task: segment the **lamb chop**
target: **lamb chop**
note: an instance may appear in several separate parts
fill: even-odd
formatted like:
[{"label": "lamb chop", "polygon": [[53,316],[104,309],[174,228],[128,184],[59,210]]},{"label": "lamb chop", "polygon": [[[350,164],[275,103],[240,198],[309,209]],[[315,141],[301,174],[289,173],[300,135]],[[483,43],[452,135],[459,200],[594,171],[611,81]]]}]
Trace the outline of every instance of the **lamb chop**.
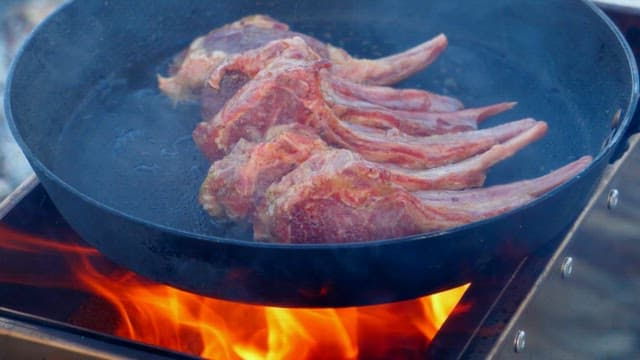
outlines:
[{"label": "lamb chop", "polygon": [[463,108],[463,104],[458,100],[454,98],[437,94],[423,90],[409,89],[397,89],[386,86],[379,86],[368,84],[361,84],[333,74],[329,74],[331,81],[327,83],[326,91],[330,90],[335,93],[337,98],[343,98],[352,101],[360,101],[381,106],[388,109],[411,111],[421,111],[446,112],[459,110]]},{"label": "lamb chop", "polygon": [[478,124],[483,120],[491,116],[501,113],[514,107],[517,103],[513,102],[501,103],[479,108],[474,108],[450,112],[425,112],[398,110],[393,110],[359,101],[352,101],[346,102],[342,99],[331,98],[329,104],[339,118],[348,122],[381,129],[397,129],[408,135],[425,136],[459,132],[477,129]]},{"label": "lamb chop", "polygon": [[286,25],[264,16],[252,16],[220,28],[196,40],[176,60],[169,79],[158,77],[161,89],[176,100],[200,96],[204,121],[194,131],[194,141],[212,161],[226,156],[213,164],[201,189],[200,202],[211,215],[253,221],[255,239],[268,241],[313,243],[366,241],[440,230],[494,216],[526,203],[572,177],[592,160],[584,157],[543,177],[484,189],[468,189],[482,185],[487,169],[543,135],[547,123],[525,119],[483,130],[477,130],[479,121],[512,108],[516,103],[503,103],[475,109],[466,109],[455,99],[420,90],[399,90],[381,86],[400,80],[425,67],[447,46],[447,39],[442,35],[409,51],[379,60],[355,60],[345,52],[305,35],[290,31]]},{"label": "lamb chop", "polygon": [[287,175],[278,183],[271,186],[257,210],[254,225],[254,237],[258,240],[295,243],[355,242],[398,237],[441,230],[495,216],[525,204],[574,176],[590,163],[591,158],[586,156],[547,175],[538,178],[488,188],[456,191],[432,191],[410,192],[394,183],[384,172],[373,169],[353,152],[344,150],[334,150],[317,153]]},{"label": "lamb chop", "polygon": [[[260,141],[271,126],[287,123],[296,122],[316,128],[324,139],[333,145],[345,147],[358,151],[366,151],[367,158],[374,161],[396,161],[408,167],[433,167],[460,160],[473,155],[509,138],[532,125],[533,120],[525,120],[513,124],[452,137],[431,138],[415,137],[377,131],[366,127],[360,127],[341,121],[333,108],[332,95],[324,91],[328,82],[326,69],[332,65],[321,58],[300,38],[275,41],[260,49],[237,56],[232,62],[222,65],[211,74],[209,85],[215,88],[224,80],[222,73],[242,69],[242,73],[253,79],[244,85],[213,118],[198,125],[194,133],[194,140],[207,157],[214,160],[227,153],[240,138],[252,141]],[[444,129],[471,127],[473,112],[476,119],[511,108],[512,102],[474,110],[467,110],[464,116],[441,117],[431,122],[422,121],[421,134],[442,133]],[[437,154],[442,151],[455,155],[447,160]],[[411,124],[408,128],[417,126],[416,119],[407,119]],[[355,112],[362,103],[357,102],[352,107]],[[344,113],[345,103],[337,110]],[[284,48],[281,52],[273,51],[277,48]],[[436,144],[430,149],[424,147]]]},{"label": "lamb chop", "polygon": [[219,217],[224,216],[235,220],[250,217],[253,212],[255,204],[259,202],[268,187],[310,157],[313,153],[323,151],[329,148],[310,128],[299,124],[293,124],[275,127],[269,130],[265,141],[260,143],[252,143],[241,139],[227,156],[213,163],[201,188],[199,200],[204,209],[212,216]]},{"label": "lamb chop", "polygon": [[[336,64],[331,64],[332,72],[324,75],[329,79],[324,90],[338,98],[343,98],[347,101],[359,100],[367,103],[376,104],[391,109],[414,111],[428,111],[443,112],[459,110],[463,107],[462,103],[456,99],[422,90],[406,90],[358,83],[343,77],[335,73]],[[271,41],[263,46],[228,57],[212,70],[206,82],[204,90],[216,90],[221,88],[220,84],[226,74],[242,74],[247,80],[253,78],[273,60],[287,58],[293,60],[326,61],[304,38],[295,36],[291,38]]]},{"label": "lamb chop", "polygon": [[[262,47],[231,56],[226,59],[213,69],[201,92],[201,99],[202,119],[209,120],[215,116],[235,93],[239,91],[245,84],[276,59],[281,60],[287,58],[293,61],[307,60],[311,62],[323,60],[306,41],[298,36],[291,39],[275,40]],[[323,91],[327,97],[337,104],[351,104],[350,108],[361,107],[372,107],[376,109],[397,110],[415,112],[447,112],[459,110],[463,107],[462,103],[456,99],[422,90],[408,89],[396,89],[388,87],[361,84],[341,78],[333,73],[323,73]],[[487,113],[485,117],[493,114]]]},{"label": "lamb chop", "polygon": [[169,77],[158,76],[159,87],[164,93],[176,100],[198,97],[210,72],[229,56],[260,47],[274,40],[291,38],[295,36],[303,38],[319,55],[335,64],[334,71],[337,75],[361,83],[385,85],[397,82],[421,70],[434,61],[447,45],[447,38],[443,35],[437,36],[431,40],[398,54],[375,60],[353,58],[346,51],[322,42],[307,35],[291,31],[287,25],[264,15],[252,15],[213,30],[209,33],[194,40],[189,47],[176,57],[170,71]]},{"label": "lamb chop", "polygon": [[[225,216],[231,219],[252,219],[255,205],[260,203],[268,187],[301,164],[312,155],[330,149],[311,128],[298,124],[277,126],[269,130],[265,142],[251,143],[241,139],[230,154],[213,164],[201,188],[199,199],[202,206],[211,215],[217,217]],[[410,170],[387,164],[363,162],[367,166],[384,174],[394,183],[408,190],[451,189],[462,189],[482,185],[485,178],[485,171],[494,164],[508,157],[545,134],[547,126],[542,122],[503,144],[496,145],[486,152],[456,164],[427,170]]]},{"label": "lamb chop", "polygon": [[[462,103],[453,98],[435,94],[427,91],[414,89],[396,89],[382,86],[364,85],[343,79],[333,74],[322,74],[331,80],[322,82],[323,91],[336,107],[345,104],[342,108],[354,114],[345,114],[357,120],[358,112],[353,112],[359,107],[371,111],[378,111],[382,113],[367,116],[371,118],[382,118],[382,123],[400,122],[394,118],[411,117],[426,117],[425,121],[434,121],[435,115],[442,115],[446,118],[457,117],[465,117],[469,118],[468,124],[463,124],[467,130],[475,127],[475,120],[480,120],[511,108],[516,103],[505,103],[494,109],[472,109],[461,113],[448,115],[447,113],[462,109]],[[231,98],[252,78],[240,69],[231,69],[223,64],[214,70],[209,81],[205,85],[202,91],[200,99],[202,118],[206,120],[213,118]],[[239,55],[231,59],[239,59]],[[385,121],[384,117],[392,119]]]},{"label": "lamb chop", "polygon": [[497,144],[505,142],[534,127],[541,122],[530,118],[514,121],[501,125],[486,129],[450,134],[436,135],[425,137],[410,136],[395,130],[386,131],[343,122],[333,117],[328,117],[315,126],[321,129],[321,134],[324,139],[333,145],[353,150],[368,160],[376,162],[390,163],[400,166],[413,169],[427,169],[455,163],[485,151]]}]

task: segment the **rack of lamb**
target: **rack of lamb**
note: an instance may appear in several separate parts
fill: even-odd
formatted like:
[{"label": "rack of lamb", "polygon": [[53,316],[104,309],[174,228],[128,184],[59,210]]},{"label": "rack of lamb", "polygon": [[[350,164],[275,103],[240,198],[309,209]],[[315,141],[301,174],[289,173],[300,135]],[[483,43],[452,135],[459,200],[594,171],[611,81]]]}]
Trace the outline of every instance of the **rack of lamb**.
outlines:
[{"label": "rack of lamb", "polygon": [[546,122],[526,118],[487,128],[478,128],[484,119],[511,109],[517,103],[503,102],[477,108],[467,108],[457,99],[420,89],[397,89],[388,86],[421,71],[434,61],[447,47],[447,36],[440,35],[409,50],[380,59],[357,59],[340,49],[303,34],[291,31],[288,26],[265,15],[253,15],[224,26],[194,40],[191,45],[176,57],[167,77],[158,76],[159,89],[175,101],[196,100],[200,102],[202,121],[193,132],[193,140],[212,164],[199,193],[200,204],[213,217],[253,222],[255,240],[289,243],[359,242],[398,237],[446,229],[498,215],[523,205],[572,178],[591,162],[587,155],[540,178],[482,188],[488,169],[543,136],[547,130]]}]

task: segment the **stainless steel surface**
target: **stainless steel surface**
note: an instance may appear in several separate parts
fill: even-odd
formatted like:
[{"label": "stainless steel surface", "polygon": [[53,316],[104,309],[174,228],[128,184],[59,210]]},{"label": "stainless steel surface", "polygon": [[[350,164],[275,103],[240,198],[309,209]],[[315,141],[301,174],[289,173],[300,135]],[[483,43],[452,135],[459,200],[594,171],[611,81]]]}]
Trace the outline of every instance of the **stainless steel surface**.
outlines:
[{"label": "stainless steel surface", "polygon": [[22,314],[0,307],[0,360],[32,359],[61,360],[100,360],[135,359],[156,360],[179,359],[195,359],[186,355],[175,353],[120,339],[91,332],[71,326],[46,320],[30,315]]},{"label": "stainless steel surface", "polygon": [[597,5],[605,9],[615,10],[627,13],[636,13],[640,14],[640,0],[593,0]]},{"label": "stainless steel surface", "polygon": [[4,217],[25,195],[36,187],[40,183],[34,173],[24,181],[11,193],[0,202],[0,219]]},{"label": "stainless steel surface", "polygon": [[[489,356],[491,358],[515,358],[512,340],[517,334],[517,329],[527,329],[527,359],[631,359],[640,357],[640,266],[637,261],[640,257],[640,170],[640,134],[631,137],[629,150],[620,160],[610,167],[595,197],[548,264],[543,274],[519,308]],[[613,212],[608,209],[611,200],[610,189],[618,189],[625,197]],[[573,258],[571,281],[565,281],[562,272],[557,272],[569,256]]]},{"label": "stainless steel surface", "polygon": [[526,332],[523,330],[518,330],[515,337],[514,342],[514,351],[517,353],[521,352],[525,349],[526,343]]},{"label": "stainless steel surface", "polygon": [[573,258],[569,256],[565,257],[562,263],[561,268],[561,273],[563,278],[567,278],[570,277],[573,272]]},{"label": "stainless steel surface", "polygon": [[99,351],[75,342],[67,340],[65,335],[61,337],[53,334],[44,333],[33,327],[16,321],[0,318],[0,359],[38,359],[42,358],[49,359],[125,359],[125,357],[114,355],[104,351]]}]

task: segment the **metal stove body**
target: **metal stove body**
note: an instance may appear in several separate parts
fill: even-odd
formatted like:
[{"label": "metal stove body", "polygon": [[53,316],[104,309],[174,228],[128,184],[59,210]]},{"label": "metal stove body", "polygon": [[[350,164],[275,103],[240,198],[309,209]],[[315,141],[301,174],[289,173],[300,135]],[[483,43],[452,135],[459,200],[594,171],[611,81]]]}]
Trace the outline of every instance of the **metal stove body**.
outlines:
[{"label": "metal stove body", "polygon": [[[612,165],[592,200],[567,236],[553,241],[524,259],[506,259],[489,267],[475,279],[457,307],[468,310],[455,312],[448,319],[423,356],[431,358],[464,358],[555,357],[600,358],[615,355],[628,358],[640,353],[640,323],[636,310],[640,297],[639,268],[635,265],[640,257],[639,227],[634,222],[640,212],[640,185],[636,180],[640,172],[640,134],[630,139],[630,148],[621,160]],[[0,285],[0,358],[31,358],[35,356],[50,358],[173,358],[187,355],[131,341],[64,323],[88,296],[80,292],[4,284]],[[59,215],[36,179],[30,179],[3,203],[3,225],[57,241],[77,237]],[[9,253],[2,253],[4,271],[18,271],[25,267],[64,276],[64,259],[23,258]],[[104,315],[85,319],[83,323],[104,322]]]}]

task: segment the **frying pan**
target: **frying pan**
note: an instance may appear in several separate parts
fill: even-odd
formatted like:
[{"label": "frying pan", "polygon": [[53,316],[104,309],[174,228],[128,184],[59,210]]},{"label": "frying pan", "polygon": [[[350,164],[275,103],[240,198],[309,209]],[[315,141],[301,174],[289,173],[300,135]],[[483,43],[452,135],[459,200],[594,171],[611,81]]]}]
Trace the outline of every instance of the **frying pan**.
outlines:
[{"label": "frying pan", "polygon": [[[112,260],[143,275],[200,294],[242,302],[286,306],[346,306],[372,304],[412,298],[466,282],[495,259],[525,255],[567,230],[587,201],[616,148],[629,130],[638,95],[638,77],[634,59],[625,41],[605,15],[589,2],[574,0],[410,1],[406,2],[357,0],[313,1],[171,1],[85,0],[70,2],[53,14],[33,33],[14,62],[8,82],[6,110],[12,131],[51,198],[72,227],[87,241]],[[530,116],[548,121],[550,129],[546,137],[489,171],[487,186],[541,175],[586,154],[594,155],[595,161],[575,178],[525,207],[494,218],[442,232],[362,243],[301,245],[253,243],[250,226],[210,219],[198,205],[195,197],[209,165],[189,137],[199,118],[197,104],[174,104],[156,90],[155,74],[166,73],[170,58],[197,36],[248,14],[266,13],[292,27],[344,48],[358,57],[379,57],[411,47],[443,31],[449,37],[450,47],[434,65],[398,86],[423,88],[456,96],[469,107],[509,100],[519,101],[518,108],[488,121],[487,126]],[[619,110],[620,121],[611,122]]]}]

